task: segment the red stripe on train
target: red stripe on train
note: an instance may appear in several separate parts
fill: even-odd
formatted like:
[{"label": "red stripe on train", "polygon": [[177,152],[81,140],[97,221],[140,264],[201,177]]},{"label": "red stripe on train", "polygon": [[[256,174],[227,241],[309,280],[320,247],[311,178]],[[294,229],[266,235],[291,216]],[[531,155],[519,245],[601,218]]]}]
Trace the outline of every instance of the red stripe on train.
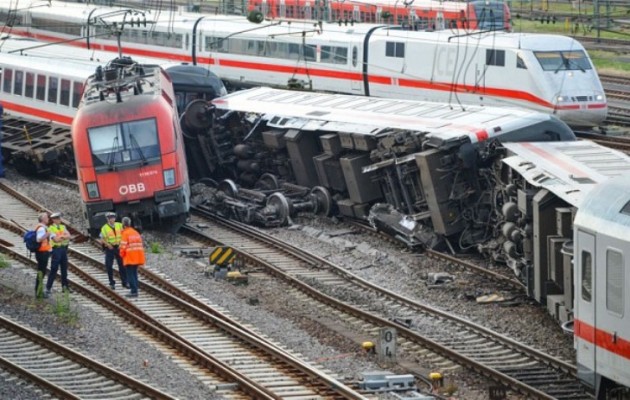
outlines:
[{"label": "red stripe on train", "polygon": [[598,328],[579,320],[574,320],[574,335],[581,339],[594,344],[598,347],[606,350],[614,354],[627,359],[630,359],[630,341],[614,334]]},{"label": "red stripe on train", "polygon": [[[6,101],[7,100],[2,100],[2,103],[5,109],[16,112],[32,116],[45,121],[52,121],[63,124],[70,126],[73,120],[73,117],[69,117],[65,115],[46,111]],[[76,112],[73,108],[73,113]]]},{"label": "red stripe on train", "polygon": [[[555,105],[530,93],[517,90],[486,87],[482,90],[472,86],[412,79],[396,78],[398,86],[443,91],[450,91],[515,99],[532,103],[545,107],[558,110],[574,110],[579,109],[580,105]],[[215,64],[227,67],[254,70],[270,71],[289,74],[295,74],[310,75],[328,78],[363,81],[363,73],[330,70],[317,68],[309,68],[245,61],[222,59],[217,59],[210,57],[198,57],[198,63]],[[192,62],[192,56],[128,47],[124,47],[123,52],[134,55],[186,62]],[[20,34],[47,41],[58,41],[59,37],[36,33],[32,33],[14,28],[13,33]],[[375,84],[392,85],[394,80],[389,76],[368,75],[368,81]],[[118,52],[117,47],[112,45],[92,44],[91,48],[97,50],[103,50],[111,52]],[[80,42],[70,42],[66,44],[87,48],[87,44]],[[588,105],[588,109],[599,108],[605,108],[606,104]]]}]

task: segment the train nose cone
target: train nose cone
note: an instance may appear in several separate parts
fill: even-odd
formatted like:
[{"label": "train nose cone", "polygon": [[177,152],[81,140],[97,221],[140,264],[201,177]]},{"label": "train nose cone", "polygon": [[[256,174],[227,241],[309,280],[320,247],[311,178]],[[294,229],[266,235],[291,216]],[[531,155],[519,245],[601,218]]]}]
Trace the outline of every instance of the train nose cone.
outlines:
[{"label": "train nose cone", "polygon": [[572,110],[557,110],[557,116],[571,126],[597,126],[602,124],[607,117],[608,112],[608,108],[606,104],[599,104],[597,105],[591,105],[592,107],[588,107]]}]

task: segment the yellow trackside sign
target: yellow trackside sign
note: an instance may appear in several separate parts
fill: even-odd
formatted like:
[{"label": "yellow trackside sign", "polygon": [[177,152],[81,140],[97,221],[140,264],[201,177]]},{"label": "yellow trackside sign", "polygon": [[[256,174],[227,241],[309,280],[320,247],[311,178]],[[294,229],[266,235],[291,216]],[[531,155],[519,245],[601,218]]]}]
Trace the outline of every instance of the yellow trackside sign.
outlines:
[{"label": "yellow trackside sign", "polygon": [[220,246],[213,249],[210,253],[209,260],[210,264],[218,266],[226,266],[232,262],[236,256],[236,254],[233,249],[233,248],[225,246]]}]

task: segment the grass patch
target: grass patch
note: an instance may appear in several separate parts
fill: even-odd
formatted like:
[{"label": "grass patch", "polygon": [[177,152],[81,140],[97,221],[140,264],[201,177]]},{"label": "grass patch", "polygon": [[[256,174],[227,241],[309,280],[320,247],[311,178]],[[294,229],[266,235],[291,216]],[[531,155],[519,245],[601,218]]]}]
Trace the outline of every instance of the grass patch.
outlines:
[{"label": "grass patch", "polygon": [[54,303],[51,307],[53,313],[64,322],[72,325],[76,325],[78,321],[78,313],[76,309],[72,306],[70,293],[64,292],[55,296]]},{"label": "grass patch", "polygon": [[621,71],[630,73],[630,63],[618,60],[619,59],[615,58],[616,54],[613,52],[597,50],[591,50],[588,52],[591,58],[599,73],[612,72],[617,72]]},{"label": "grass patch", "polygon": [[5,256],[1,254],[0,255],[0,269],[9,267],[11,265],[9,259]]},{"label": "grass patch", "polygon": [[156,254],[160,254],[164,252],[164,248],[163,247],[160,243],[156,242],[152,242],[151,244],[150,242],[150,249],[151,253]]}]

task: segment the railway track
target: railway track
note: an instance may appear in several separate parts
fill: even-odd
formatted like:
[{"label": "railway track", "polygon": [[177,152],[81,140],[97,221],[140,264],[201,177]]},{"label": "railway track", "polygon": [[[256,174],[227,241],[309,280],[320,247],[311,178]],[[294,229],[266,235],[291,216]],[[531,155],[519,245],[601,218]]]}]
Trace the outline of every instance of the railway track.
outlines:
[{"label": "railway track", "polygon": [[[104,284],[107,280],[100,250],[92,241],[69,226],[74,239],[69,252],[69,261],[70,274],[73,279],[70,285],[73,290],[126,319],[161,342],[185,355],[194,363],[211,371],[225,381],[235,383],[243,394],[262,399],[290,398],[295,397],[342,398],[357,399],[363,396],[326,374],[302,361],[251,330],[237,324],[226,315],[213,309],[193,294],[160,277],[146,268],[141,269],[140,297],[130,301]],[[0,184],[0,203],[4,205],[0,212],[3,240],[0,244],[0,250],[28,265],[35,263],[24,256],[21,236],[25,230],[19,226],[28,226],[34,219],[35,211],[44,209],[5,185]]]},{"label": "railway track", "polygon": [[67,399],[77,399],[100,398],[129,400],[151,398],[168,400],[176,398],[165,393],[83,355],[0,314],[0,367],[33,382],[42,389],[60,398]]},{"label": "railway track", "polygon": [[[217,217],[200,207],[194,209],[193,217],[180,233],[204,244],[227,245],[234,247],[250,266],[254,266],[284,281],[309,297],[314,298],[341,313],[339,317],[359,319],[362,324],[369,323],[372,331],[385,326],[396,328],[400,337],[415,346],[420,346],[489,377],[519,392],[541,399],[588,399],[593,398],[584,391],[575,376],[575,366],[512,340],[479,325],[377,286],[317,256],[270,237],[264,233],[242,224]],[[412,322],[402,325],[397,321],[388,320],[391,314]],[[340,296],[353,299],[351,303],[336,298]],[[373,303],[377,298],[380,305],[376,312]]]},{"label": "railway track", "polygon": [[575,131],[576,137],[589,140],[607,147],[630,153],[630,137],[612,136],[608,136],[585,131]]}]

